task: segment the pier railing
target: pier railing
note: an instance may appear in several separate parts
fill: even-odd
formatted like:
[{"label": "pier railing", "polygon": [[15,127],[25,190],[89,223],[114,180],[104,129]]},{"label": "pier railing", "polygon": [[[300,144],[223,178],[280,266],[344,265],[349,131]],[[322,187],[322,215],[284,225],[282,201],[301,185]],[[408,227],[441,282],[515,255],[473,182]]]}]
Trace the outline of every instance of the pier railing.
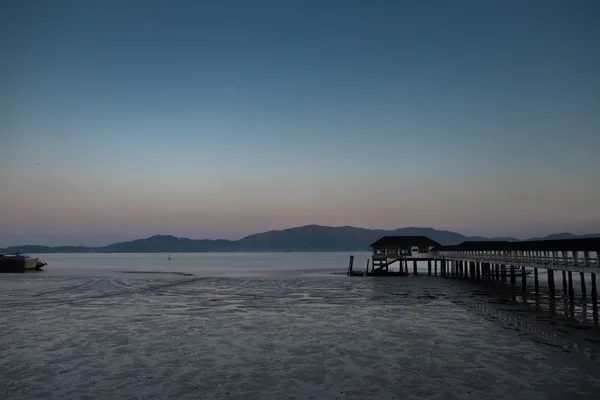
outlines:
[{"label": "pier railing", "polygon": [[480,252],[458,251],[439,251],[435,252],[436,258],[444,258],[449,260],[481,262],[482,263],[490,263],[519,266],[528,266],[540,268],[561,269],[584,268],[600,268],[600,258],[597,253],[585,252],[532,252],[533,254],[522,252]]}]

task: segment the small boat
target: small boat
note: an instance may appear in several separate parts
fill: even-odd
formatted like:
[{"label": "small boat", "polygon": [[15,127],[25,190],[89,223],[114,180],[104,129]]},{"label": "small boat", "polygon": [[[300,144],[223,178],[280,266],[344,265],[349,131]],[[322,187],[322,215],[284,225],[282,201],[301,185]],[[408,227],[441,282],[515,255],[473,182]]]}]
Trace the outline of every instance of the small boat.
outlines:
[{"label": "small boat", "polygon": [[0,272],[20,272],[40,270],[47,264],[40,261],[38,257],[34,258],[30,256],[19,253],[13,254],[0,254]]}]

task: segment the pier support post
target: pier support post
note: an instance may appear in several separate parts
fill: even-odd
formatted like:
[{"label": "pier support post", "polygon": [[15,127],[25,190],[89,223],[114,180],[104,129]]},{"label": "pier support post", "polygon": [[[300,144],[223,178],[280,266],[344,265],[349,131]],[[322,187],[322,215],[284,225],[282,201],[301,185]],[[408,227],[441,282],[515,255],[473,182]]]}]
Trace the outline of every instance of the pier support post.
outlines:
[{"label": "pier support post", "polygon": [[587,297],[586,294],[585,273],[581,272],[580,273],[581,287],[582,293],[582,297]]},{"label": "pier support post", "polygon": [[413,260],[413,275],[418,275],[417,270],[417,260]]},{"label": "pier support post", "polygon": [[475,265],[476,279],[478,281],[482,280],[481,279],[480,263],[476,262],[475,261]]},{"label": "pier support post", "polygon": [[521,267],[522,273],[522,286],[523,290],[525,290],[527,286],[526,279],[526,270],[525,266],[523,266]]},{"label": "pier support post", "polygon": [[516,283],[516,280],[515,269],[514,265],[511,265],[510,268],[510,283],[511,287],[514,287]]},{"label": "pier support post", "polygon": [[408,260],[406,259],[405,258],[404,263],[405,274],[408,275]]},{"label": "pier support post", "polygon": [[597,297],[596,277],[596,273],[591,273],[591,294],[592,300],[593,312],[596,316],[598,314]]},{"label": "pier support post", "polygon": [[431,260],[428,260],[428,276],[431,276]]},{"label": "pier support post", "polygon": [[506,283],[507,281],[507,274],[506,265],[502,264],[504,265],[501,265],[501,281],[502,283]]},{"label": "pier support post", "polygon": [[535,293],[539,293],[539,289],[538,272],[538,268],[534,268],[534,281]]},{"label": "pier support post", "polygon": [[554,272],[555,271],[551,269],[547,269],[548,282],[549,290],[552,296],[554,296],[555,292]]},{"label": "pier support post", "polygon": [[438,268],[438,261],[436,260],[434,260],[434,276],[437,276]]},{"label": "pier support post", "polygon": [[570,300],[574,301],[574,292],[572,276],[572,272],[570,271],[568,271],[568,291]]},{"label": "pier support post", "polygon": [[563,270],[562,273],[563,292],[564,295],[568,294],[567,293],[567,280],[566,271]]},{"label": "pier support post", "polygon": [[500,266],[499,264],[495,264],[495,270],[496,276],[496,280],[500,280]]}]

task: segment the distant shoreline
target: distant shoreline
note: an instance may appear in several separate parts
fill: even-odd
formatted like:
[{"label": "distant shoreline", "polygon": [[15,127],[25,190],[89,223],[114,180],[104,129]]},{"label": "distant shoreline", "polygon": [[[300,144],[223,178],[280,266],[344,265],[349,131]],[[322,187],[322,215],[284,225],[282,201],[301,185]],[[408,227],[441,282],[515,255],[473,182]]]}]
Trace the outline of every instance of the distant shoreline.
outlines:
[{"label": "distant shoreline", "polygon": [[25,253],[33,255],[46,254],[68,255],[73,254],[87,254],[100,255],[104,254],[108,255],[113,254],[161,254],[165,255],[169,254],[173,255],[182,254],[236,254],[267,253],[274,254],[278,253],[283,254],[304,253],[346,253],[350,252],[361,253],[371,253],[370,249],[356,249],[354,250],[335,250],[329,251],[323,250],[291,251],[268,250],[262,251],[258,250],[242,251],[182,251],[178,252],[174,251],[162,251],[152,252],[148,251],[144,252],[141,251],[137,252],[133,251],[121,252],[51,252],[53,251],[45,252],[21,251],[17,253]]},{"label": "distant shoreline", "polygon": [[[276,231],[269,231],[248,236],[238,240],[214,239],[193,239],[168,235],[155,235],[147,238],[115,243],[104,246],[51,246],[27,244],[0,248],[0,253],[57,254],[85,254],[162,253],[273,253],[344,252],[369,251],[371,244],[384,236],[425,236],[443,245],[453,245],[468,241],[497,241],[520,242],[521,240],[511,237],[497,237],[487,238],[476,236],[466,236],[459,233],[424,227],[409,227],[392,230],[367,229],[349,226],[335,227],[315,225],[307,225]],[[567,239],[600,237],[600,234],[575,235],[570,233],[559,233],[540,238],[532,238],[528,240]]]}]

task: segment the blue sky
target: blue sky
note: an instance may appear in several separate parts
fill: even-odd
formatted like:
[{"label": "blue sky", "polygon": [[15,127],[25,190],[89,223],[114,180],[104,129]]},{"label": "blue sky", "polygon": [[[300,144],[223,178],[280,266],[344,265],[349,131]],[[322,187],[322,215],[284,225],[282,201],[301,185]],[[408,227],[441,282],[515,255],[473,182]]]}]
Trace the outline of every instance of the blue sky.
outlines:
[{"label": "blue sky", "polygon": [[1,89],[0,150],[0,244],[102,244],[159,233],[202,238],[235,238],[261,231],[309,224],[352,225],[373,228],[427,226],[470,234],[524,237],[566,231],[577,233],[600,232],[600,157],[600,24],[600,5],[594,1],[315,1],[24,1],[3,1],[0,12]]}]

